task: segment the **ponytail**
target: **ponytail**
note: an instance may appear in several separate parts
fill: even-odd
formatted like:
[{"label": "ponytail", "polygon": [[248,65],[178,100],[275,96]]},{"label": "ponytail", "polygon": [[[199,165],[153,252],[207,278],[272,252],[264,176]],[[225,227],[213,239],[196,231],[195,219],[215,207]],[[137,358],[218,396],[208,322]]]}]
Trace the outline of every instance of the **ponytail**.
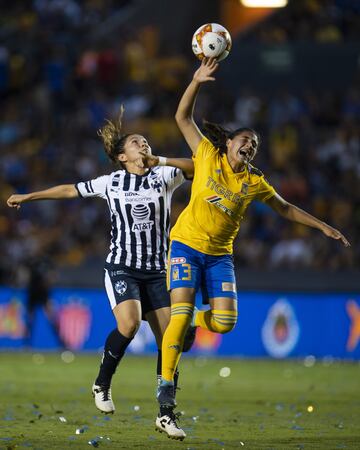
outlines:
[{"label": "ponytail", "polygon": [[119,114],[116,120],[112,121],[107,119],[105,125],[99,129],[97,133],[102,139],[105,151],[111,161],[119,165],[123,168],[122,163],[118,159],[118,155],[124,152],[124,146],[127,138],[130,134],[122,134],[122,120],[124,112],[124,107],[125,106],[121,105]]},{"label": "ponytail", "polygon": [[223,127],[221,125],[203,120],[203,125],[205,133],[208,138],[212,143],[215,147],[219,149],[220,154],[226,153],[227,149],[226,142],[231,132]]}]

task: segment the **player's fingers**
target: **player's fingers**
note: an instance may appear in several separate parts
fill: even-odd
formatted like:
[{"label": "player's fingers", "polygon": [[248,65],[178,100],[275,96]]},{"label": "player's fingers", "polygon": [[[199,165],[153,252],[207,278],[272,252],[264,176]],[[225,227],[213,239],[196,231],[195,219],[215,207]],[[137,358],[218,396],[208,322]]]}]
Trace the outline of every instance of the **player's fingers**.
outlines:
[{"label": "player's fingers", "polygon": [[212,73],[217,69],[219,64],[217,62],[215,65],[210,68],[210,72]]},{"label": "player's fingers", "polygon": [[210,58],[209,61],[209,68],[213,68],[217,66],[217,62],[216,58]]}]

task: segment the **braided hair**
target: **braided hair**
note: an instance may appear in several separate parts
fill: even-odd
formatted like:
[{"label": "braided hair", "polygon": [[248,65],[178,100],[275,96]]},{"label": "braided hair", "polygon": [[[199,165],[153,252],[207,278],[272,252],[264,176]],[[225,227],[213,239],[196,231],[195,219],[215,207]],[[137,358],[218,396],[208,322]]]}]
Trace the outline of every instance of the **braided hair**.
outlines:
[{"label": "braided hair", "polygon": [[[220,154],[222,155],[227,152],[227,148],[226,143],[227,139],[232,139],[243,132],[250,132],[257,136],[259,144],[260,146],[260,136],[256,131],[251,128],[247,127],[241,127],[234,130],[229,130],[218,124],[210,122],[203,120],[203,125],[205,134],[215,147],[219,149]],[[254,157],[256,153],[252,156]]]},{"label": "braided hair", "polygon": [[122,120],[124,112],[124,107],[125,106],[121,105],[119,114],[117,118],[113,121],[106,119],[106,123],[99,129],[97,133],[101,138],[103,142],[105,151],[111,161],[122,168],[125,166],[118,160],[118,155],[124,153],[124,148],[126,141],[130,134],[122,134]]}]

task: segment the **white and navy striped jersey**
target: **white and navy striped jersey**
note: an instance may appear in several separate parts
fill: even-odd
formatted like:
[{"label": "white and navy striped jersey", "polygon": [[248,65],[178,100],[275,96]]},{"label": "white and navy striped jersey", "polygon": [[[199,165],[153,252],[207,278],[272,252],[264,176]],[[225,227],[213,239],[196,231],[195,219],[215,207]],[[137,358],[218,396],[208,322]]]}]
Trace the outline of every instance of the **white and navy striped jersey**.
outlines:
[{"label": "white and navy striped jersey", "polygon": [[119,264],[136,269],[147,270],[162,270],[166,268],[168,246],[170,226],[170,209],[172,195],[175,189],[185,181],[182,171],[171,167],[162,166],[153,168],[143,175],[132,174],[124,170],[120,170],[104,176],[85,182],[81,182],[75,185],[81,197],[100,197],[107,201],[111,216],[111,236],[110,251],[105,262],[112,264]]}]

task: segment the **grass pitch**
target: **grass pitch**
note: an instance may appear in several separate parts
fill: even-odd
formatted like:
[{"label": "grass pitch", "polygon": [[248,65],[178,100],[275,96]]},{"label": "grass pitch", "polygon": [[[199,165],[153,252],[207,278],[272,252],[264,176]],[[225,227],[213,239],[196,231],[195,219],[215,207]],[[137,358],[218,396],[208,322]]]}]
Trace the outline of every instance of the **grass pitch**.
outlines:
[{"label": "grass pitch", "polygon": [[[0,353],[0,449],[10,450],[19,448],[42,449],[89,449],[93,446],[103,449],[190,449],[194,450],[249,449],[360,449],[360,364],[324,362],[306,368],[303,361],[241,360],[233,359],[229,360],[183,357],[181,363],[180,386],[178,396],[179,410],[184,412],[180,423],[188,435],[183,442],[174,441],[154,431],[154,420],[157,410],[155,395],[155,357],[125,357],[114,378],[113,397],[117,410],[113,416],[104,416],[95,409],[90,390],[100,359],[98,355],[76,355],[74,361],[65,363],[58,354]],[[225,367],[232,369],[230,375],[223,377],[218,373]],[[229,371],[224,369],[221,373],[226,375]]]}]

